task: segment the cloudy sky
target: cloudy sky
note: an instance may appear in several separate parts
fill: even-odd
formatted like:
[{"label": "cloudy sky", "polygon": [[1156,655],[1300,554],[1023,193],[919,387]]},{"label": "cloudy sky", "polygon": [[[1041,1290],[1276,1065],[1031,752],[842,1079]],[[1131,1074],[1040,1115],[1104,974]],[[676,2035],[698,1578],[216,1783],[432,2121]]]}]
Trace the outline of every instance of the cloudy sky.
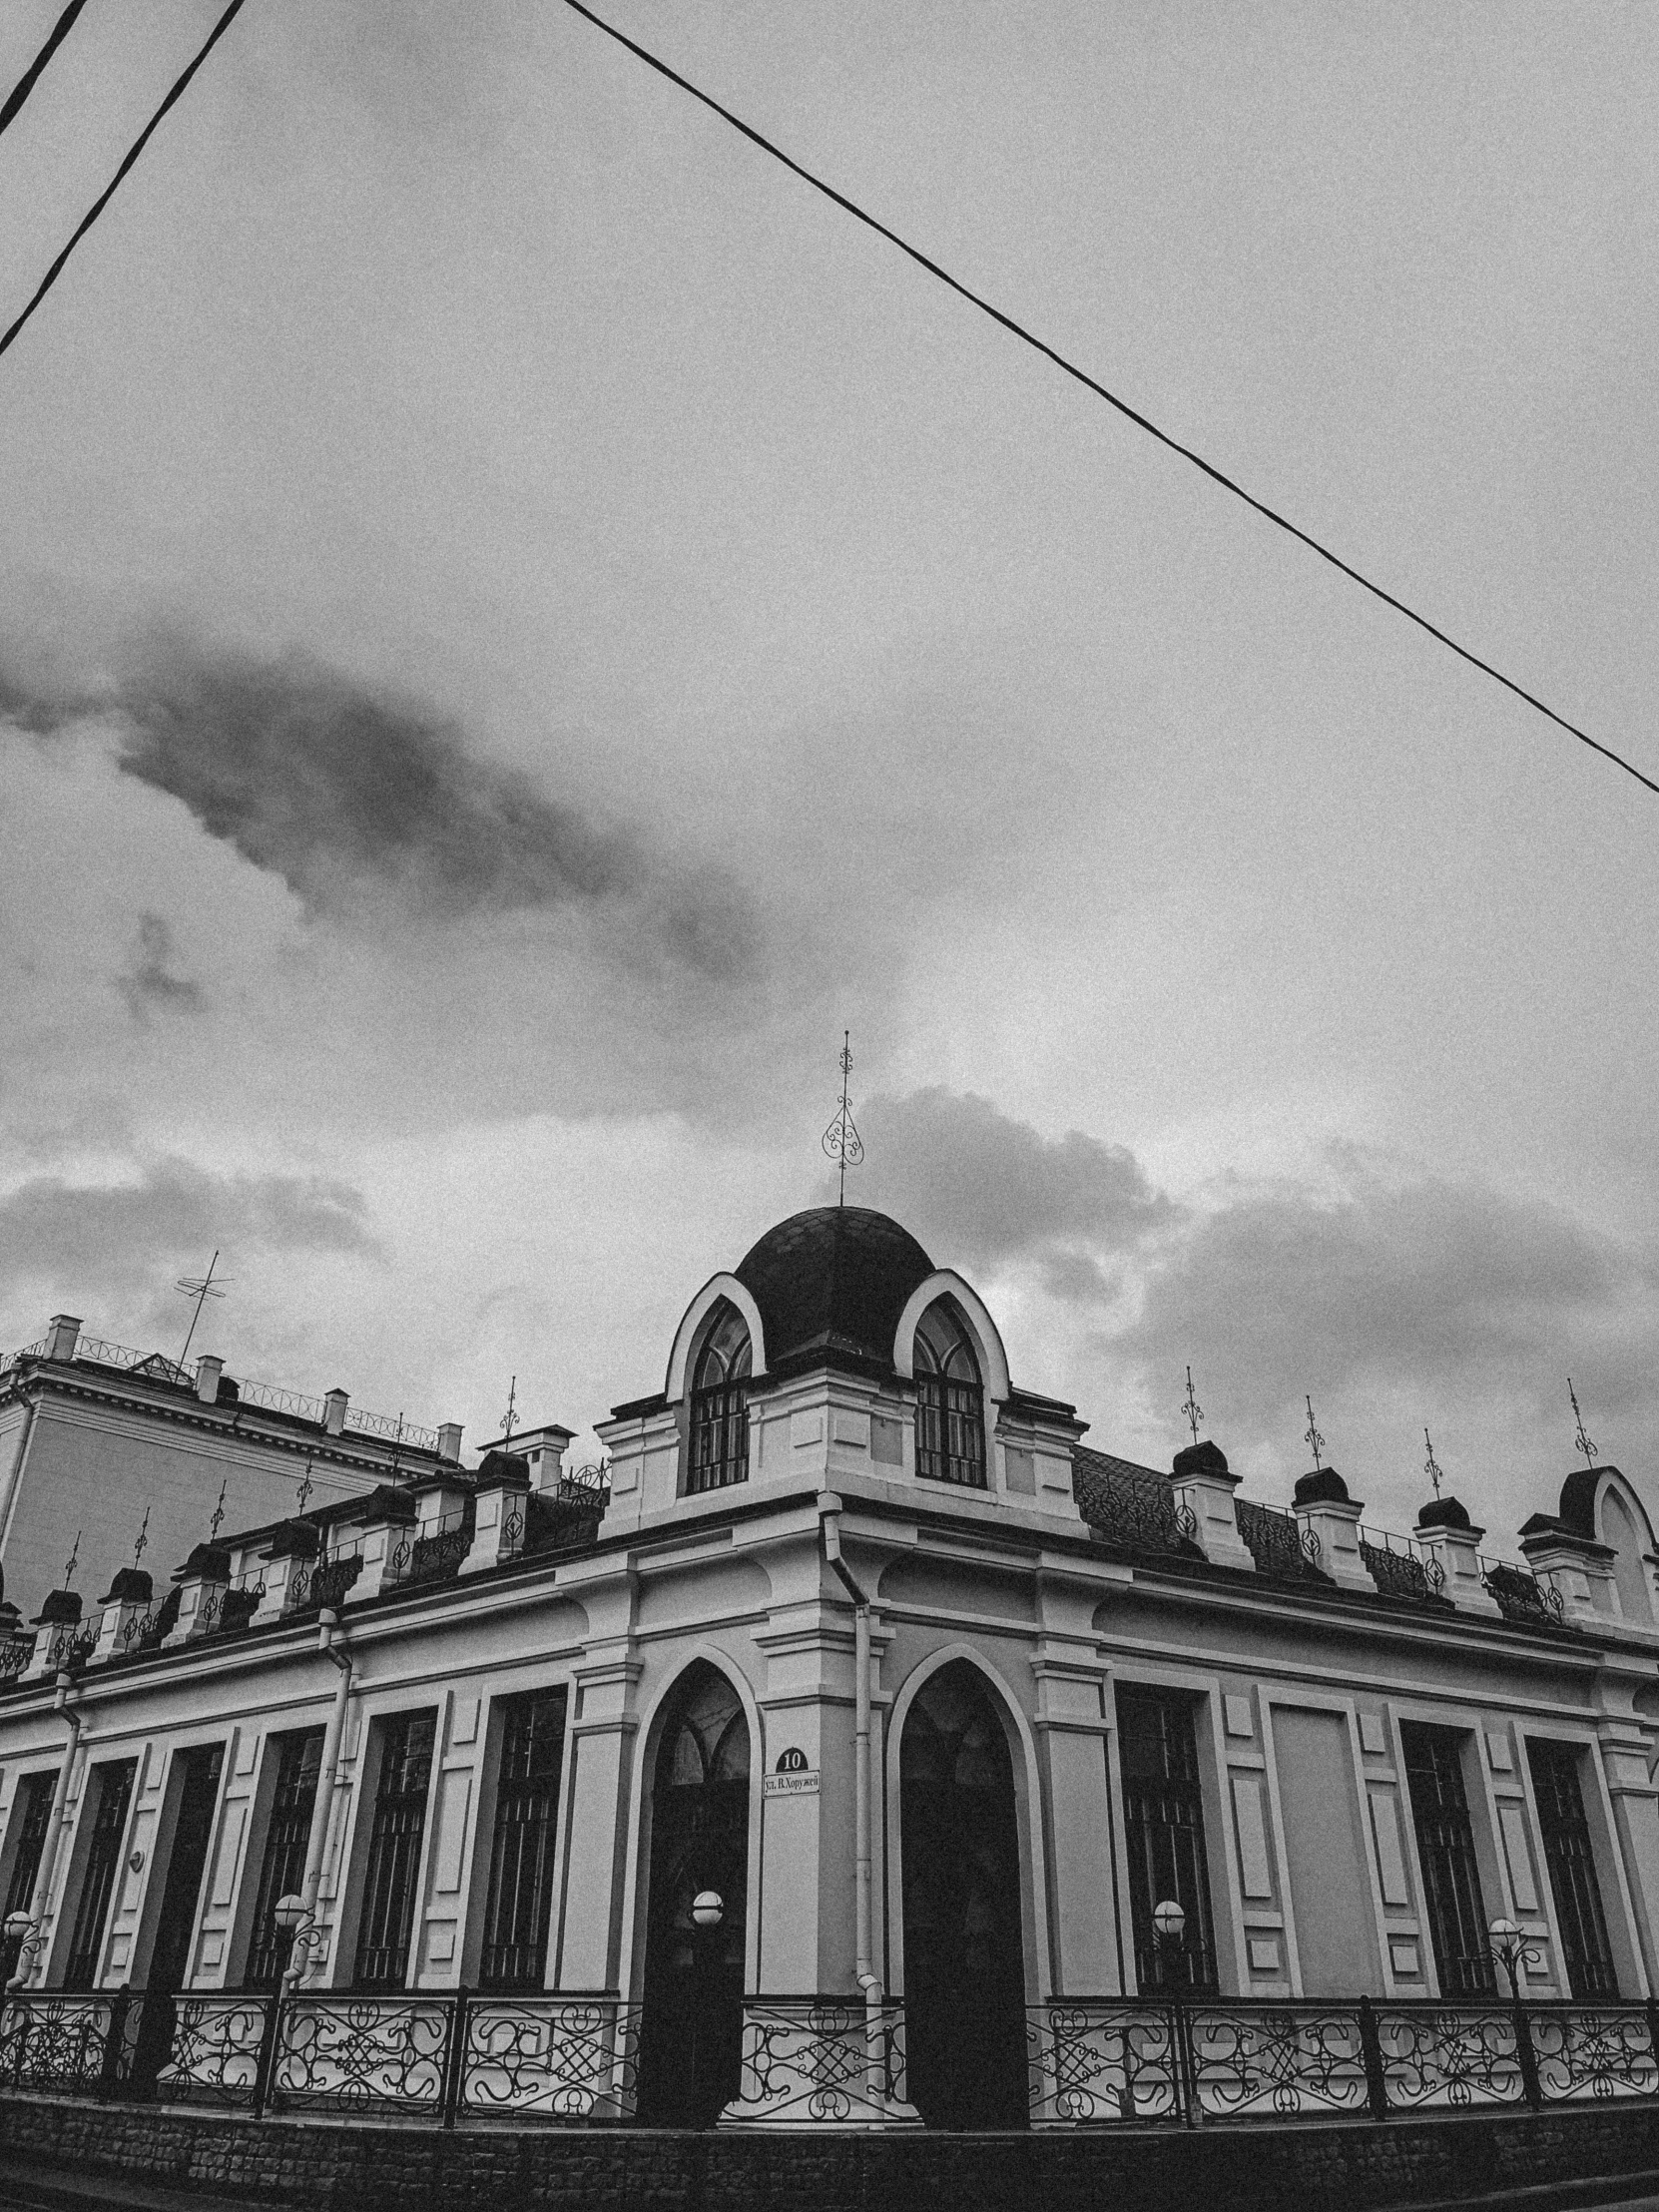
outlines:
[{"label": "cloudy sky", "polygon": [[[821,1198],[843,1026],[867,1157],[848,1194],[896,1213],[991,1298],[1019,1381],[1078,1401],[1097,1444],[1167,1464],[1191,1361],[1212,1431],[1267,1498],[1306,1466],[1304,1392],[1354,1493],[1398,1526],[1420,1500],[1423,1424],[1457,1490],[1504,1541],[1571,1463],[1570,1371],[1602,1452],[1659,1489],[1655,800],[1245,512],[551,0],[252,0],[0,371],[0,1343],[27,1343],[60,1307],[117,1341],[176,1347],[188,1317],[171,1284],[222,1247],[233,1288],[207,1327],[236,1373],[491,1433],[516,1373],[521,1412],[582,1426],[657,1382],[683,1303],[775,1219]],[[1382,9],[1169,0],[611,0],[611,16],[971,282],[1577,721],[1659,773],[1659,12],[1638,0],[1433,0]],[[0,147],[0,320],[10,318],[218,12],[219,0],[95,0]],[[16,79],[59,0],[13,0],[0,23],[0,82]]]}]

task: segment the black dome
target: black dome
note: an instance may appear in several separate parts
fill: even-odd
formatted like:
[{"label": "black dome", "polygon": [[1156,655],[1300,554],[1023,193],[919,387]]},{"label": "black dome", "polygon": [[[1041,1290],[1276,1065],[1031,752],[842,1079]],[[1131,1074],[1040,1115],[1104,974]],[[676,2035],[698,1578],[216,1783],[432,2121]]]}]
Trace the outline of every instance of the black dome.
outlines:
[{"label": "black dome", "polygon": [[899,1316],[911,1294],[935,1269],[929,1256],[906,1230],[884,1215],[860,1208],[829,1207],[805,1211],[776,1226],[757,1242],[735,1271],[762,1314],[768,1371],[825,1360],[889,1371]]}]

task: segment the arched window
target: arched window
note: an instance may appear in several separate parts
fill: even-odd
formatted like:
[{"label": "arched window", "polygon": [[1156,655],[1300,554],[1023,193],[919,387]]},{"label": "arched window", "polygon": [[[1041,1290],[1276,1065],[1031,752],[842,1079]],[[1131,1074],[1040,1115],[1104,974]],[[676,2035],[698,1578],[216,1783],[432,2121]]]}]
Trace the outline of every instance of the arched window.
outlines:
[{"label": "arched window", "polygon": [[722,1302],[702,1349],[694,1372],[686,1489],[689,1495],[747,1481],[749,1444],[748,1390],[752,1365],[752,1344],[743,1318],[731,1304]]},{"label": "arched window", "polygon": [[916,1327],[913,1372],[916,1388],[916,1470],[919,1476],[979,1488],[987,1487],[982,1384],[977,1361],[964,1328],[948,1301],[940,1300],[926,1310]]}]

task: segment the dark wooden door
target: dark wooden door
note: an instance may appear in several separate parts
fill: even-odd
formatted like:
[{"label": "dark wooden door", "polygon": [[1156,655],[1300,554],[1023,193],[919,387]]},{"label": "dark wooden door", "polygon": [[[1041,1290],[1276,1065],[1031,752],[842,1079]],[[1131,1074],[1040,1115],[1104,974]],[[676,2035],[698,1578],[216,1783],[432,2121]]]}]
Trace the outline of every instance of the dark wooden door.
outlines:
[{"label": "dark wooden door", "polygon": [[943,2128],[1007,2128],[1027,2125],[1029,2108],[1022,1936],[1022,1894],[1012,1769],[1006,1735],[975,1669],[964,1660],[943,1668],[921,1689],[907,1718],[900,1748],[905,2008],[909,2095],[927,2124]]},{"label": "dark wooden door", "polygon": [[[647,1940],[638,2114],[641,2124],[688,2127],[712,2126],[740,2091],[745,1967],[750,1759],[748,1723],[732,1685],[712,1667],[698,1666],[682,1686],[663,1732],[653,1782]],[[716,1929],[699,1929],[691,1917],[694,1898],[711,1890],[723,1900],[723,1918]]]}]

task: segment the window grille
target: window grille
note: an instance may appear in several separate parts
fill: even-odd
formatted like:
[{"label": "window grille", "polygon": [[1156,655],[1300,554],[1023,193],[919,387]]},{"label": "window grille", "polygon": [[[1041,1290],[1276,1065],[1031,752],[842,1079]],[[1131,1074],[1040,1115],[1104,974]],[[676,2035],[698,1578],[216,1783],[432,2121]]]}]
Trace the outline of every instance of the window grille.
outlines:
[{"label": "window grille", "polygon": [[319,1775],[323,1730],[316,1728],[282,1735],[277,1740],[277,1773],[266,1838],[246,1982],[251,1989],[275,1989],[287,1963],[292,1936],[276,1928],[274,1909],[280,1898],[300,1892]]},{"label": "window grille", "polygon": [[435,1715],[429,1711],[400,1715],[384,1724],[378,1782],[364,1879],[354,1974],[356,1986],[365,1989],[396,1989],[405,1985],[415,1899],[415,1885],[424,1834],[433,1752]]},{"label": "window grille", "polygon": [[1138,1986],[1144,1996],[1168,1986],[1169,1976],[1152,1920],[1155,1907],[1168,1899],[1180,1904],[1187,1918],[1174,1969],[1185,1992],[1209,1993],[1218,1987],[1202,1798],[1192,1700],[1178,1694],[1124,1686],[1117,1695],[1133,1939]]},{"label": "window grille", "polygon": [[1570,1992],[1575,1999],[1617,1998],[1619,1993],[1581,1791],[1578,1750],[1566,1743],[1531,1739],[1528,1753],[1547,1870],[1557,1913]]},{"label": "window grille", "polygon": [[550,1919],[557,1813],[566,1717],[566,1693],[560,1688],[505,1700],[499,1757],[489,1890],[479,1976],[481,1987],[491,1991],[533,1991],[543,1985]]},{"label": "window grille", "polygon": [[127,1816],[136,1769],[134,1760],[103,1765],[93,1770],[97,1793],[88,1853],[83,1872],[80,1898],[64,1981],[67,1990],[88,1990],[94,1987],[112,1894],[120,1864]]},{"label": "window grille", "polygon": [[695,1494],[747,1481],[749,1457],[748,1395],[753,1350],[744,1320],[731,1305],[723,1303],[697,1362],[692,1399],[686,1491]]},{"label": "window grille", "polygon": [[1425,1895],[1424,1902],[1442,1997],[1482,1996],[1496,1993],[1495,1967],[1489,1952],[1487,1927],[1462,1774],[1460,1735],[1454,1730],[1407,1722],[1401,1726],[1408,1789]]},{"label": "window grille", "polygon": [[[49,1823],[57,1776],[54,1770],[27,1775],[19,1784],[14,1803],[13,1824],[17,1835],[1,1920],[29,1911]],[[9,1980],[16,1967],[20,1942],[0,1933],[0,1981]]]},{"label": "window grille", "polygon": [[941,1300],[927,1310],[916,1329],[913,1369],[916,1391],[916,1473],[921,1477],[976,1488],[987,1487],[982,1382],[971,1344],[947,1302]]}]

